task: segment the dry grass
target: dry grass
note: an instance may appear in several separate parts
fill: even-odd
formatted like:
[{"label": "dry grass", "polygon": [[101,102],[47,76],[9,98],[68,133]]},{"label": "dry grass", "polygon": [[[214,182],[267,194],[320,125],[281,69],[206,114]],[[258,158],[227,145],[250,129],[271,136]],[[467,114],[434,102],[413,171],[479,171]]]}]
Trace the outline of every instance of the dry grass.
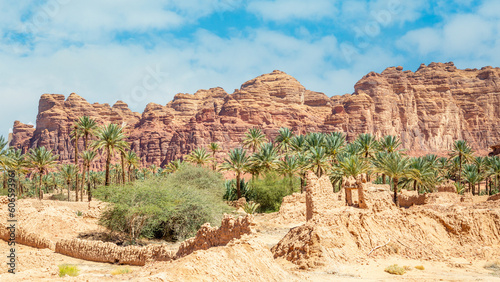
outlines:
[{"label": "dry grass", "polygon": [[80,271],[76,265],[63,264],[58,266],[59,268],[59,276],[62,277],[67,276],[65,275],[72,276],[78,276]]},{"label": "dry grass", "polygon": [[419,265],[414,267],[416,268],[414,269],[423,270],[425,269],[423,265]]},{"label": "dry grass", "polygon": [[132,270],[127,267],[122,267],[114,269],[111,273],[112,275],[116,275],[127,274],[132,272]]},{"label": "dry grass", "polygon": [[396,265],[398,264],[394,264],[387,267],[386,267],[384,271],[389,273],[391,274],[398,275],[402,275],[407,272],[407,267],[403,267]]}]

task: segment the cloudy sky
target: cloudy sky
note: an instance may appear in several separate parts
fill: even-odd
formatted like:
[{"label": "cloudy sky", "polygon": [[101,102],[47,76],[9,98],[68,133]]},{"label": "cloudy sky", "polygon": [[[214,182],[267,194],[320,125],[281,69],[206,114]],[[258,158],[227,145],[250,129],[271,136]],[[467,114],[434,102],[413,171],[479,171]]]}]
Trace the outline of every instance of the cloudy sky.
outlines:
[{"label": "cloudy sky", "polygon": [[35,124],[39,97],[45,93],[69,94],[74,92],[93,102],[114,104],[117,100],[123,100],[135,111],[142,112],[148,102],[166,104],[177,93],[193,93],[197,90],[219,86],[231,93],[244,82],[257,76],[278,69],[293,75],[308,89],[323,92],[329,96],[352,93],[355,82],[370,71],[382,72],[386,67],[400,65],[407,69],[415,71],[421,63],[454,61],[458,68],[490,66],[500,67],[500,0],[475,1],[469,0],[349,0],[255,0],[177,0],[165,1],[109,0],[103,1],[51,0],[47,1],[25,0],[10,1],[2,0],[0,4],[0,116],[0,135],[6,135],[15,120]]}]

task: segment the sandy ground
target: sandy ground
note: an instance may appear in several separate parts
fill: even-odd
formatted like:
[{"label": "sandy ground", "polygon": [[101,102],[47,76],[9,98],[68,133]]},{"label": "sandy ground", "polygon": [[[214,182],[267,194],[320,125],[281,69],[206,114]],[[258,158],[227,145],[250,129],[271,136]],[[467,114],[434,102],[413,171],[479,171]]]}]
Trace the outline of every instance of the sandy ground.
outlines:
[{"label": "sandy ground", "polygon": [[[295,265],[283,259],[274,260],[277,266],[281,268],[297,281],[395,281],[500,281],[500,270],[495,271],[484,268],[488,261],[469,261],[459,258],[449,258],[441,262],[411,260],[395,256],[388,259],[369,259],[363,264],[348,264],[342,263],[326,266],[310,271],[301,270]],[[18,266],[16,275],[8,274],[5,262],[0,268],[0,281],[113,281],[174,281],[179,279],[187,281],[193,281],[198,280],[200,276],[177,278],[172,280],[161,277],[151,265],[141,266],[122,266],[81,260],[59,254],[47,249],[38,249],[21,245],[17,245]],[[25,220],[35,228],[45,228],[50,226],[50,231],[42,231],[56,238],[63,238],[74,237],[81,233],[98,230],[97,219],[75,215],[76,211],[88,212],[100,203],[92,203],[90,210],[87,203],[73,203],[53,201],[21,200],[26,208],[22,215],[31,217]],[[277,214],[255,215],[256,233],[253,240],[260,243],[268,249],[277,244],[281,238],[287,234],[290,229],[301,224],[294,224],[282,225],[273,220]],[[78,277],[58,277],[58,267],[62,264],[73,264],[78,266],[80,273]],[[401,266],[408,266],[413,269],[401,276],[392,275],[383,271],[386,267],[393,264],[397,264]],[[5,261],[9,248],[6,242],[0,240],[0,251],[3,255]],[[128,267],[131,273],[118,275],[111,275],[112,270]],[[167,269],[175,266],[175,262],[159,262],[154,265]],[[423,271],[414,268],[419,265],[425,266]],[[210,262],[216,267],[211,271],[217,271],[217,262]],[[50,222],[47,218],[50,211]],[[261,281],[267,280],[264,276]]]}]

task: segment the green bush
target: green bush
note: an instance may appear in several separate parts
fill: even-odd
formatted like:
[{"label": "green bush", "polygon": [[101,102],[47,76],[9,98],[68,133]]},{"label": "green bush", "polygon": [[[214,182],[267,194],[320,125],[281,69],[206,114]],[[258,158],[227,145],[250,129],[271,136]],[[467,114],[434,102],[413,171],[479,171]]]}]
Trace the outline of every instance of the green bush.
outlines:
[{"label": "green bush", "polygon": [[[266,174],[263,179],[258,179],[251,181],[250,201],[251,200],[261,205],[260,206],[259,211],[268,213],[278,211],[281,205],[283,197],[291,194],[291,193],[300,191],[300,178],[284,178],[274,173],[271,172]],[[292,189],[289,189],[291,185]]]},{"label": "green bush", "polygon": [[67,276],[65,275],[72,276],[78,276],[80,271],[76,265],[63,264],[58,266],[59,270],[59,276],[62,277]]},{"label": "green bush", "polygon": [[222,175],[205,168],[184,165],[176,172],[163,178],[153,178],[142,181],[138,181],[124,186],[111,186],[98,188],[94,194],[96,198],[113,203],[103,214],[99,223],[113,231],[125,232],[130,235],[133,241],[139,237],[154,238],[161,238],[173,241],[180,240],[194,235],[202,224],[209,222],[213,225],[219,224],[224,212],[229,212],[229,207],[221,200],[224,192]]},{"label": "green bush", "polygon": [[[226,180],[224,184],[225,189],[225,193],[223,197],[224,200],[233,201],[239,200],[237,198],[237,194],[236,179],[232,179],[230,180]],[[241,196],[246,198],[246,200],[249,200],[250,194],[250,189],[249,182],[245,182],[245,180],[241,178],[240,183],[240,188]]]},{"label": "green bush", "polygon": [[407,270],[406,271],[405,267],[398,266],[397,264],[394,264],[387,267],[386,267],[384,271],[389,273],[392,274],[397,275],[401,275],[405,274]]},{"label": "green bush", "polygon": [[64,193],[54,194],[50,197],[50,200],[67,201],[68,201],[68,197],[67,193],[66,193],[62,192]]}]

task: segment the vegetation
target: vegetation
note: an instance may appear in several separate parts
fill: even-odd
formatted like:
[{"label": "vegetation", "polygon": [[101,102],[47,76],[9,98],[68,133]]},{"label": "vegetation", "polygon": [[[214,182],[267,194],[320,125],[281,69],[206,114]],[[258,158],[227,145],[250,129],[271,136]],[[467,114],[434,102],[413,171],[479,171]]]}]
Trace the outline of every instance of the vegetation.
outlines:
[{"label": "vegetation", "polygon": [[131,273],[133,271],[128,267],[121,267],[117,268],[111,271],[111,275],[119,275]]},{"label": "vegetation", "polygon": [[384,271],[389,273],[391,274],[398,275],[402,275],[406,273],[406,271],[405,267],[398,266],[397,264],[394,264],[387,267],[386,267]]},{"label": "vegetation", "polygon": [[62,277],[67,276],[65,275],[71,276],[73,277],[78,276],[80,271],[76,265],[64,264],[58,266],[59,270],[59,276]]},{"label": "vegetation", "polygon": [[114,203],[111,207],[104,212],[100,220],[101,224],[113,231],[127,232],[133,242],[140,237],[153,238],[160,238],[171,241],[183,239],[194,235],[201,225],[208,222],[214,225],[220,224],[223,213],[229,211],[229,207],[222,202],[223,190],[223,179],[221,175],[209,169],[200,167],[194,167],[186,164],[174,173],[165,177],[160,177],[137,181],[126,185],[103,186],[95,191],[95,195],[98,199]]}]

